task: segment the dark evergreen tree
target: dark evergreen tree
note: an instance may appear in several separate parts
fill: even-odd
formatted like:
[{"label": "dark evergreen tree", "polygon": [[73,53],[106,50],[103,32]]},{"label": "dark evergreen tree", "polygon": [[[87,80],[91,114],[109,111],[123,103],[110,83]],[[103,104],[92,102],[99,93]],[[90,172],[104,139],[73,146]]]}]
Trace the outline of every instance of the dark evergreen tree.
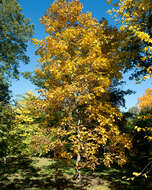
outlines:
[{"label": "dark evergreen tree", "polygon": [[26,57],[27,43],[29,39],[31,39],[33,32],[33,25],[31,25],[28,18],[24,18],[24,14],[21,13],[22,9],[21,8],[17,2],[17,0],[1,0],[0,3],[0,73],[4,73],[6,77],[6,75],[13,76],[17,78],[19,73],[18,69],[20,60],[21,61],[28,64],[29,58],[27,55]]}]

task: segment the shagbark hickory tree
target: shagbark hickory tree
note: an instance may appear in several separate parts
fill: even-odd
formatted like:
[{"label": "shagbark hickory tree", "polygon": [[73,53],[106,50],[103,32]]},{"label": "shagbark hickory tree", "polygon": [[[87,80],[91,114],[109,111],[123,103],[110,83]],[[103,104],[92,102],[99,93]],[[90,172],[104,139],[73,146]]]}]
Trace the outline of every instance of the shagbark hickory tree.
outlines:
[{"label": "shagbark hickory tree", "polygon": [[39,63],[41,64],[41,68],[36,69],[36,76],[40,79],[45,79],[44,88],[40,90],[42,98],[36,101],[42,112],[46,113],[47,120],[43,126],[49,128],[52,140],[48,148],[53,151],[56,158],[63,158],[71,160],[73,157],[76,161],[76,168],[79,175],[79,169],[86,166],[94,169],[96,165],[103,161],[105,165],[109,167],[114,160],[118,161],[118,165],[122,165],[126,162],[125,149],[130,149],[131,145],[130,138],[125,134],[121,134],[115,121],[121,118],[121,114],[118,108],[111,105],[108,93],[108,89],[111,84],[113,79],[120,80],[123,67],[119,59],[118,40],[119,33],[116,29],[108,28],[105,20],[99,23],[95,18],[92,18],[91,13],[84,13],[82,10],[82,4],[77,0],[70,1],[60,0],[56,0],[50,7],[44,16],[42,17],[41,22],[45,27],[47,36],[44,40],[33,39],[34,43],[38,46],[37,54],[40,55]]}]

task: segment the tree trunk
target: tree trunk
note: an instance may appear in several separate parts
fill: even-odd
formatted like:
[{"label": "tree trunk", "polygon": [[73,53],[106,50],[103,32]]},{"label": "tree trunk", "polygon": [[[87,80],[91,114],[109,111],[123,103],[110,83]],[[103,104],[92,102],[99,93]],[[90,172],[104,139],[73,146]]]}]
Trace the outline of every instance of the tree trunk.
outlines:
[{"label": "tree trunk", "polygon": [[7,157],[5,157],[7,156],[3,157],[4,164],[6,165],[7,161]]},{"label": "tree trunk", "polygon": [[77,156],[76,167],[77,165],[76,170],[76,180],[81,181],[81,171],[80,173],[79,163],[81,159],[80,153],[78,152]]},{"label": "tree trunk", "polygon": [[[76,180],[81,181],[81,174],[80,170],[79,163],[81,160],[80,149],[81,149],[79,144],[78,149],[77,157],[76,164],[76,174],[75,178]],[[80,140],[79,135],[80,137],[80,131],[79,126],[80,124],[80,120],[78,120],[78,127],[77,132],[79,140]]]}]

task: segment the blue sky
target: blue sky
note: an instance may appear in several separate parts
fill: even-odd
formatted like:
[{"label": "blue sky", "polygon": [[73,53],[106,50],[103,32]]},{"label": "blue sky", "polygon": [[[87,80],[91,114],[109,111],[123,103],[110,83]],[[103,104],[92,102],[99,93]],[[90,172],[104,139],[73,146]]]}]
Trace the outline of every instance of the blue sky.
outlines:
[{"label": "blue sky", "polygon": [[[29,17],[31,22],[35,25],[35,33],[33,37],[33,38],[42,39],[45,37],[45,33],[43,25],[40,24],[40,19],[45,13],[45,12],[49,7],[53,0],[31,0],[33,1],[25,0],[20,0],[18,1],[21,6],[23,10],[21,11],[24,13],[25,17]],[[83,4],[84,8],[84,12],[92,12],[93,17],[97,18],[99,20],[103,18],[101,17],[104,17],[108,20],[110,24],[114,25],[116,24],[111,17],[106,11],[110,8],[108,4],[107,5],[106,0],[80,0]],[[151,84],[152,80],[150,79],[149,79],[142,83],[137,85],[135,81],[131,81],[127,80],[127,75],[123,78],[125,78],[127,82],[127,84],[123,86],[123,89],[127,89],[129,88],[137,92],[135,94],[128,96],[126,96],[126,107],[128,108],[135,105],[137,102],[138,97],[142,96],[142,95],[147,88],[151,88]],[[35,91],[35,87],[31,84],[31,82],[21,77],[20,80],[13,80],[13,83],[11,88],[13,96],[15,99],[22,95],[27,91],[29,90],[31,91]],[[27,65],[20,64],[20,71],[23,72],[28,71],[32,71],[38,66],[37,61],[38,57],[34,54],[36,49],[33,44],[30,42],[28,44],[28,49],[27,54],[30,58],[30,63]]]}]

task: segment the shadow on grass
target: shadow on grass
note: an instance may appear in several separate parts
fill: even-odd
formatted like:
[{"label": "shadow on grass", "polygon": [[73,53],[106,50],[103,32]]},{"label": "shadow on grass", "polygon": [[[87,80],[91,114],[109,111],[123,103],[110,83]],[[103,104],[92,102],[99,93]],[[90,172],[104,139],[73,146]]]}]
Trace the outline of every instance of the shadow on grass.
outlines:
[{"label": "shadow on grass", "polygon": [[47,190],[47,189],[51,190],[55,189],[59,190],[66,189],[76,189],[72,182],[68,181],[67,180],[63,175],[59,176],[55,181],[53,174],[49,174],[44,172],[42,172],[40,167],[34,167],[33,164],[33,160],[28,158],[9,158],[6,165],[3,164],[3,162],[0,162],[0,190],[10,190],[37,189],[43,189]]},{"label": "shadow on grass", "polygon": [[131,174],[137,170],[137,167],[136,169],[131,166],[132,165],[126,164],[127,165],[122,168],[116,166],[112,168],[107,168],[104,166],[102,166],[98,167],[94,173],[95,175],[94,177],[98,176],[100,179],[104,179],[110,182],[110,189],[115,190],[123,190],[121,189],[130,190],[141,190],[139,189],[148,190],[152,190],[152,178],[150,175],[147,179],[143,177],[137,177],[133,180],[125,180],[128,178],[135,177]]},{"label": "shadow on grass", "polygon": [[60,190],[92,190],[123,190],[121,189],[130,190],[141,190],[139,189],[147,190],[151,190],[152,188],[151,178],[146,179],[142,177],[142,178],[138,177],[135,181],[126,181],[121,178],[125,176],[130,178],[132,173],[134,169],[133,169],[128,165],[121,169],[117,167],[112,168],[108,169],[103,166],[99,167],[93,172],[88,169],[82,169],[82,179],[81,183],[76,183],[72,178],[75,173],[73,167],[67,167],[64,165],[60,165],[60,169],[56,170],[57,166],[56,167],[57,162],[53,162],[51,159],[43,158],[19,158],[11,157],[13,158],[8,158],[6,166],[1,160],[0,163],[0,190]]}]

